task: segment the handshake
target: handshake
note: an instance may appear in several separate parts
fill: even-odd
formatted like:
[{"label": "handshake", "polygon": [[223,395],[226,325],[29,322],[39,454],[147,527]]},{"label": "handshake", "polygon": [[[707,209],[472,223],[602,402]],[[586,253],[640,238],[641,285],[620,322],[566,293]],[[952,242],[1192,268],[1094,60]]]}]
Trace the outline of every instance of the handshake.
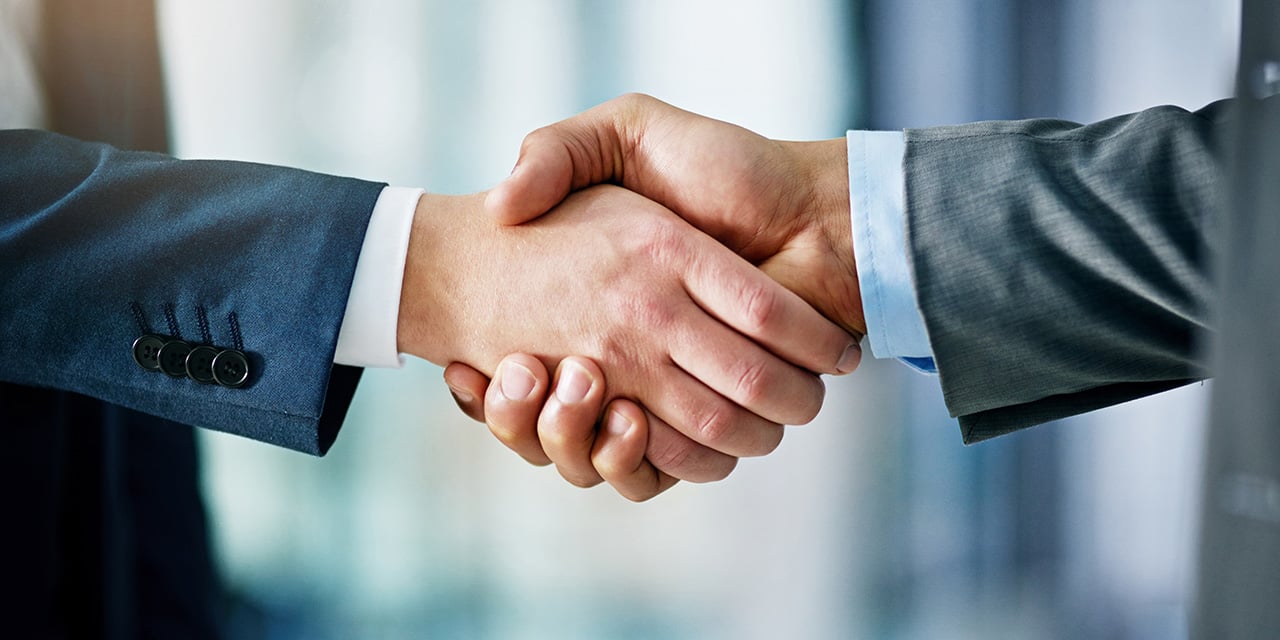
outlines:
[{"label": "handshake", "polygon": [[444,376],[460,407],[531,464],[554,464],[566,481],[584,487],[608,481],[621,495],[638,502],[654,496],[680,481],[705,482],[727,477],[739,457],[769,454],[780,442],[784,424],[808,423],[819,411],[825,391],[819,374],[846,374],[858,366],[865,329],[851,240],[845,141],[785,142],[767,139],[739,127],[686,112],[644,95],[627,95],[527,135],[513,173],[490,192],[465,196],[423,195],[415,212],[402,290],[397,340],[399,350],[447,366]]}]

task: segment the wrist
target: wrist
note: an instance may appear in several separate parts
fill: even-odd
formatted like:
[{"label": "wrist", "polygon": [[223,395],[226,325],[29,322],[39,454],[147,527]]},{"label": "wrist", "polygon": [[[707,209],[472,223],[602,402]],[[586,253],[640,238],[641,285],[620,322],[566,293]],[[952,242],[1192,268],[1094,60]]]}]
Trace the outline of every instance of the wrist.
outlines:
[{"label": "wrist", "polygon": [[866,333],[852,241],[847,147],[844,137],[829,140],[786,143],[794,159],[798,179],[808,187],[802,232],[810,237],[825,255],[824,266],[822,303],[817,306],[834,321],[859,336]]},{"label": "wrist", "polygon": [[805,181],[810,187],[810,224],[815,226],[830,247],[841,256],[847,256],[849,268],[853,272],[853,261],[851,247],[851,229],[847,147],[844,137],[829,140],[801,143],[799,156]]},{"label": "wrist", "polygon": [[484,193],[461,196],[426,193],[420,199],[414,214],[404,272],[397,325],[397,347],[400,352],[413,355],[443,366],[457,359],[459,354],[454,352],[460,336],[460,303],[466,302],[456,294],[462,290],[467,261],[465,257],[473,225],[484,221],[480,211],[484,197]]}]

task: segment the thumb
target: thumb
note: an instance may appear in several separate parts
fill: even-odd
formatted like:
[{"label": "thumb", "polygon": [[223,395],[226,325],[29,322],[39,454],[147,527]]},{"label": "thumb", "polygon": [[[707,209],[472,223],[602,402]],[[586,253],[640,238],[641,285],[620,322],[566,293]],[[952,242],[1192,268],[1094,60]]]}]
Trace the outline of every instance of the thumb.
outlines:
[{"label": "thumb", "polygon": [[545,127],[528,135],[522,144],[521,153],[511,174],[488,193],[484,205],[486,213],[498,223],[506,225],[517,225],[539,217],[561,202],[569,193],[574,186],[575,163],[567,145],[562,142],[551,127]]},{"label": "thumb", "polygon": [[633,150],[634,143],[620,132],[628,126],[641,129],[657,110],[668,106],[648,96],[629,94],[609,101],[563,121],[537,129],[524,138],[517,163],[511,174],[486,195],[485,210],[497,223],[511,225],[524,223],[545,213],[560,203],[571,191],[606,182],[621,182],[623,178],[623,161]]}]

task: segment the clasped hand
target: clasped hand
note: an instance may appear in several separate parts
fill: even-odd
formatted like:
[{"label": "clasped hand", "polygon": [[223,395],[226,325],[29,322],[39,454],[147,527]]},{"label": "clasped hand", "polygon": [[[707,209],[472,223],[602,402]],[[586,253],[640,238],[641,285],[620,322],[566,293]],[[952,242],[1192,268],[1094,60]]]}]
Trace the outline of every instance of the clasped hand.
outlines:
[{"label": "clasped hand", "polygon": [[444,376],[464,413],[487,423],[496,437],[532,464],[554,464],[567,481],[584,488],[605,481],[630,500],[646,500],[682,480],[705,482],[727,477],[740,456],[766,455],[780,443],[784,424],[804,424],[818,413],[825,389],[818,374],[848,374],[860,361],[859,339],[865,331],[850,240],[847,168],[843,140],[780,143],[741,128],[680,110],[648,97],[630,94],[528,135],[513,174],[486,195],[424,196],[415,215],[404,281],[398,333],[399,349],[447,366]]}]

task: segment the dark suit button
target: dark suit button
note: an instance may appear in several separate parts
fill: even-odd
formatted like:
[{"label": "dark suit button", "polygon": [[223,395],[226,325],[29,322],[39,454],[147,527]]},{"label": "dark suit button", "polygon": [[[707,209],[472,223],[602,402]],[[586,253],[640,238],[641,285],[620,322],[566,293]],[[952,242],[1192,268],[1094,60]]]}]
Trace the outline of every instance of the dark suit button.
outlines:
[{"label": "dark suit button", "polygon": [[192,349],[191,345],[181,340],[174,340],[167,341],[159,352],[158,357],[160,370],[173,377],[186,377],[186,359]]},{"label": "dark suit button", "polygon": [[213,376],[217,383],[223,386],[235,388],[241,386],[247,381],[249,374],[249,365],[245,354],[236,350],[229,349],[219,353],[213,360]]},{"label": "dark suit button", "polygon": [[187,356],[185,366],[188,377],[200,383],[211,384],[215,382],[213,362],[220,350],[210,346],[196,346]]},{"label": "dark suit button", "polygon": [[167,341],[165,337],[153,334],[145,334],[136,339],[132,346],[132,355],[136,363],[144,369],[151,371],[160,371],[159,352]]}]

